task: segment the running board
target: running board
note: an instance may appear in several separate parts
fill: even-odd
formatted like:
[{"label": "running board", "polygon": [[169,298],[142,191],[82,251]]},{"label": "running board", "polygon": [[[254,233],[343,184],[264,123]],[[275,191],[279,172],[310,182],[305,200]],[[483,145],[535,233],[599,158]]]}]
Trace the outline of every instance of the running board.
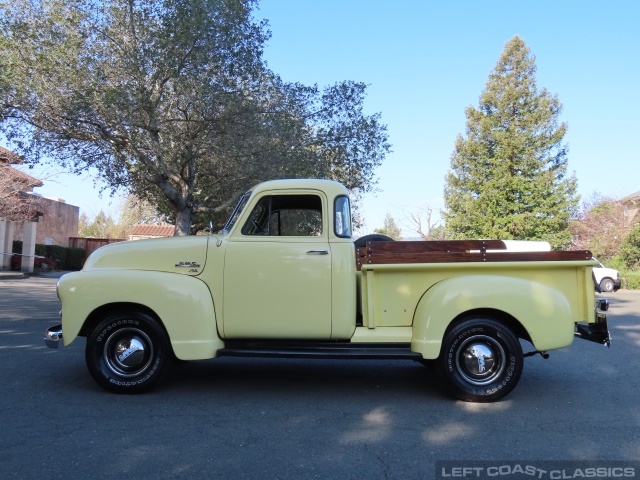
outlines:
[{"label": "running board", "polygon": [[420,361],[423,357],[420,353],[412,352],[408,343],[372,343],[326,342],[275,342],[253,341],[227,341],[223,349],[218,350],[218,356],[243,357],[290,358],[327,359],[395,359]]}]

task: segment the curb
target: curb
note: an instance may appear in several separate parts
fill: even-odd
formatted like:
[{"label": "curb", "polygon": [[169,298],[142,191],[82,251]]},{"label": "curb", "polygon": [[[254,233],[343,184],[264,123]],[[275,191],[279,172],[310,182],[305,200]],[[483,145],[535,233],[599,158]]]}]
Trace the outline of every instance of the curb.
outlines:
[{"label": "curb", "polygon": [[27,278],[27,274],[23,272],[0,272],[0,281],[3,280],[7,280],[20,279]]}]

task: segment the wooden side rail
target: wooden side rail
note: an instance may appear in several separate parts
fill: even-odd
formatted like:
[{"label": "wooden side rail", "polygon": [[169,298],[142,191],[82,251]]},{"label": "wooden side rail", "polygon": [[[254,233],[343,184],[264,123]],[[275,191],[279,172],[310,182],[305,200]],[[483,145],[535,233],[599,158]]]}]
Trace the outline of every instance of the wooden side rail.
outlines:
[{"label": "wooden side rail", "polygon": [[415,253],[438,252],[466,252],[478,250],[484,252],[487,250],[506,250],[506,246],[504,242],[500,240],[460,240],[456,241],[409,241],[387,242],[367,242],[366,248],[360,248],[361,254],[365,256],[375,250],[376,253]]},{"label": "wooden side rail", "polygon": [[420,263],[488,262],[535,261],[567,261],[588,260],[593,257],[589,250],[575,251],[511,252],[507,252],[504,242],[498,240],[470,241],[464,240],[462,241],[451,241],[381,242],[368,242],[366,247],[356,249],[356,264],[359,271],[364,264],[395,264]]}]

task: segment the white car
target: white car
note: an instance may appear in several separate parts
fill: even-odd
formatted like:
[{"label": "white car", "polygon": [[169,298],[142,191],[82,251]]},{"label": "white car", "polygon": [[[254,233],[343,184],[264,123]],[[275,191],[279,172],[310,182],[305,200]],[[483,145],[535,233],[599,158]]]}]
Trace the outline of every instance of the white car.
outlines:
[{"label": "white car", "polygon": [[617,270],[605,267],[599,260],[594,257],[594,260],[598,261],[599,267],[593,267],[594,280],[597,285],[599,285],[602,292],[613,292],[618,290],[621,286],[621,281],[619,277],[619,273]]},{"label": "white car", "polygon": [[[599,266],[593,268],[594,281],[597,287],[599,286],[601,292],[614,292],[621,288],[621,281],[617,270],[605,267],[596,257],[592,258],[598,262]],[[506,251],[519,252],[550,251],[552,246],[547,242],[538,241],[502,240],[506,246]]]}]

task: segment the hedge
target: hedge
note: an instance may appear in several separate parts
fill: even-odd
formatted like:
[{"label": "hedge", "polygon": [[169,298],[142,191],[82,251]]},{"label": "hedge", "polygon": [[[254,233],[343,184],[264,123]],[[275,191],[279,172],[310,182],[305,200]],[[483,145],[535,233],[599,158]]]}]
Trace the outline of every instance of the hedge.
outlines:
[{"label": "hedge", "polygon": [[[57,245],[50,245],[36,244],[35,249],[35,255],[40,256],[54,260],[59,270],[81,270],[87,255],[83,248],[64,247]],[[12,253],[22,254],[22,241],[13,241]]]},{"label": "hedge", "polygon": [[628,271],[623,274],[623,288],[631,290],[636,290],[640,289],[640,271]]},{"label": "hedge", "polygon": [[77,248],[69,247],[65,249],[67,250],[66,262],[66,266],[65,270],[81,270],[84,264],[86,257],[86,251],[82,248]]}]

